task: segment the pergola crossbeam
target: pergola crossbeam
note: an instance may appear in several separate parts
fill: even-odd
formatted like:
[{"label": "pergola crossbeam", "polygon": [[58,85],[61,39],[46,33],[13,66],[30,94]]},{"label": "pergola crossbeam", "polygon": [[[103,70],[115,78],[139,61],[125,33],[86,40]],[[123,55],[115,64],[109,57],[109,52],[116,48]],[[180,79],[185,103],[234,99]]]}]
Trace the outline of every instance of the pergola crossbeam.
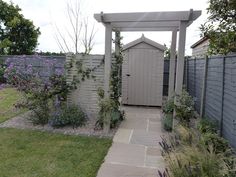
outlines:
[{"label": "pergola crossbeam", "polygon": [[115,31],[132,32],[145,31],[172,31],[176,29],[178,28],[170,27],[164,27],[154,28],[156,27],[150,28],[151,27],[147,28],[132,28],[127,27],[125,28],[113,28],[114,32]]},{"label": "pergola crossbeam", "polygon": [[178,27],[179,25],[179,21],[172,21],[170,22],[113,22],[110,24],[114,27],[122,28],[125,27],[140,27],[138,28],[147,27],[157,27],[155,28],[160,27]]},{"label": "pergola crossbeam", "polygon": [[112,13],[100,14],[96,14],[94,15],[95,19],[99,22],[138,22],[149,22],[168,21],[187,21],[191,20],[193,21],[197,19],[201,14],[201,11],[192,11],[192,15],[190,12],[191,11],[165,11],[161,12],[148,12],[128,13]]}]

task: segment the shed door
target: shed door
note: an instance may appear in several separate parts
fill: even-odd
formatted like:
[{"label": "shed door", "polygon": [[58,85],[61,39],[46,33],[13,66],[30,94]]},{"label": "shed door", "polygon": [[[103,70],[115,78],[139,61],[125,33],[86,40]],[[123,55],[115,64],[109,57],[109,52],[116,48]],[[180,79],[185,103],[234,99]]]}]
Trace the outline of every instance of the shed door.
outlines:
[{"label": "shed door", "polygon": [[122,102],[131,105],[137,105],[158,106],[162,106],[162,100],[163,78],[163,71],[164,57],[163,53],[158,50],[148,49],[142,49],[129,49],[128,53],[125,56],[126,64],[128,65],[126,70],[124,70],[123,76],[125,76],[127,80],[124,84],[128,84],[126,86],[127,88],[122,90],[128,92],[123,95],[126,95],[126,101]]}]

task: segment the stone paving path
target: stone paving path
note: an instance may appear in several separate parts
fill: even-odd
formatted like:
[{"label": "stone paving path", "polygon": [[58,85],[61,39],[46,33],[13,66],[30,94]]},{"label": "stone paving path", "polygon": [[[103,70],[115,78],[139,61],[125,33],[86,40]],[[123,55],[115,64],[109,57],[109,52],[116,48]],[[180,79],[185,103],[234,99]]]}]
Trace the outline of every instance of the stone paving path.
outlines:
[{"label": "stone paving path", "polygon": [[98,173],[97,177],[157,177],[157,170],[163,170],[165,167],[164,159],[161,155],[160,148],[158,144],[160,140],[160,136],[165,134],[161,129],[160,113],[160,109],[154,108],[132,107],[124,107],[126,114],[126,120],[122,122],[120,126],[113,139],[113,143],[105,159],[105,161],[102,165]]}]

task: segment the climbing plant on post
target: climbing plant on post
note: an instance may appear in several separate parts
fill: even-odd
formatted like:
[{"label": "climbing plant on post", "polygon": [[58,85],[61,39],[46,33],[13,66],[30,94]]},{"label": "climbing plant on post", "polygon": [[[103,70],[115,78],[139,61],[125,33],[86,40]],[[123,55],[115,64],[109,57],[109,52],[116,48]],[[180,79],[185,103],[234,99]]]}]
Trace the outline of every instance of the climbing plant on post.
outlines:
[{"label": "climbing plant on post", "polygon": [[100,108],[98,120],[96,124],[98,126],[104,129],[104,125],[109,123],[109,128],[114,128],[117,124],[119,122],[124,119],[124,115],[122,111],[120,109],[120,104],[119,99],[121,95],[121,71],[123,59],[122,46],[120,34],[119,32],[116,32],[116,39],[112,41],[115,43],[116,49],[114,54],[113,52],[113,58],[111,66],[111,70],[110,81],[109,86],[110,84],[109,93],[109,98],[105,98],[104,95],[104,90],[100,89],[98,90],[98,94],[100,98],[99,106]]},{"label": "climbing plant on post", "polygon": [[121,72],[123,59],[122,46],[122,42],[121,44],[122,37],[120,36],[120,32],[116,32],[115,35],[116,37],[114,41],[115,45],[114,62],[112,62],[111,76],[110,85],[110,98],[114,100],[116,104],[117,108],[118,109],[120,105],[119,99],[121,95],[121,82],[122,84],[121,77]]},{"label": "climbing plant on post", "polygon": [[68,96],[67,103],[70,104],[72,103],[72,95],[71,95],[74,90],[77,89],[80,84],[87,79],[96,79],[96,76],[93,75],[93,72],[97,69],[104,65],[104,60],[103,60],[97,65],[92,68],[89,68],[84,65],[83,61],[86,60],[86,55],[88,54],[78,54],[69,53],[66,57],[66,76],[67,84],[71,87],[70,92]]}]

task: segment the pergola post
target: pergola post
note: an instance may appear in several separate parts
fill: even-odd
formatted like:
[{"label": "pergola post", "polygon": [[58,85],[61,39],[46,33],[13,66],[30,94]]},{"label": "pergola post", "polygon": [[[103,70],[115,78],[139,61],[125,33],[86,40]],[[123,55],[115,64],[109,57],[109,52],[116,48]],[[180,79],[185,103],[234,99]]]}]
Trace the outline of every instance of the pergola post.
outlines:
[{"label": "pergola post", "polygon": [[174,88],[175,72],[176,56],[176,43],[177,33],[177,29],[173,31],[172,32],[172,38],[170,52],[169,70],[169,79],[168,96],[168,100],[171,99],[174,94]]},{"label": "pergola post", "polygon": [[[112,27],[110,23],[106,23],[105,26],[105,56],[104,73],[104,95],[106,99],[108,99],[110,95],[109,96],[110,84],[109,86],[110,81],[111,63],[111,59],[112,55],[111,50],[112,52]],[[108,133],[110,129],[110,117],[107,117],[107,121],[106,119],[103,127],[104,133]]]},{"label": "pergola post", "polygon": [[176,77],[175,92],[178,96],[179,95],[182,93],[183,84],[184,70],[185,52],[186,34],[187,22],[183,21],[180,22],[179,37],[178,49],[177,62]]}]

